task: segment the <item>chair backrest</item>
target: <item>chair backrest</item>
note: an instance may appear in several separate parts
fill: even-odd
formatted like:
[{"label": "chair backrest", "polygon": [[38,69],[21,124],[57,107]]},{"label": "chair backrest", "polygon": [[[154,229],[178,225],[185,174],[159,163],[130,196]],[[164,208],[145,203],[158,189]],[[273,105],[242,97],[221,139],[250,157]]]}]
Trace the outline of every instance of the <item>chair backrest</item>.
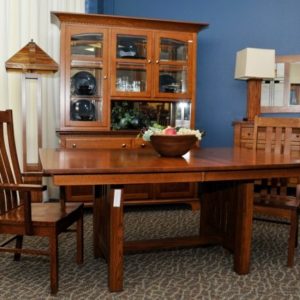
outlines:
[{"label": "chair backrest", "polygon": [[[293,155],[293,153],[300,153],[300,118],[282,118],[262,117],[256,116],[254,122],[253,150],[262,150],[268,153],[288,154]],[[268,180],[262,180],[260,192],[263,195],[269,194],[274,196],[279,195],[283,196],[289,193],[295,194],[295,185],[299,182],[299,178],[284,179],[286,178],[273,178]]]},{"label": "chair backrest", "polygon": [[294,151],[300,152],[300,149],[296,147],[295,142],[297,139],[300,145],[300,118],[282,118],[262,117],[256,116],[254,122],[254,126],[253,145],[254,149],[263,149],[267,152],[281,153],[288,154]]},{"label": "chair backrest", "polygon": [[14,133],[12,110],[7,110],[5,111],[0,111],[0,214],[4,213],[19,206],[23,199],[24,195],[20,194],[15,190],[8,189],[4,188],[4,184],[19,184],[23,183],[23,181],[19,165],[16,148]]}]

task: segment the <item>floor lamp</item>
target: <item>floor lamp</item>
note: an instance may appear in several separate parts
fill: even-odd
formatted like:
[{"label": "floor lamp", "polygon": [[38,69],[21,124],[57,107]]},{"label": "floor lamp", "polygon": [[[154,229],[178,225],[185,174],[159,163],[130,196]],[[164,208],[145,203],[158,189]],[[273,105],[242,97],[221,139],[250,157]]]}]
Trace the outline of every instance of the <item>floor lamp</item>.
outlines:
[{"label": "floor lamp", "polygon": [[[23,158],[23,171],[32,172],[41,170],[40,163],[38,157],[38,148],[43,146],[42,137],[42,89],[41,74],[54,73],[59,69],[57,63],[32,40],[28,44],[6,61],[5,65],[7,71],[22,72],[22,136]],[[29,133],[29,125],[32,120],[31,119],[37,120],[37,124],[33,124],[37,132],[37,137],[33,143],[30,142]],[[35,98],[35,106],[34,108],[36,115],[31,118],[28,117],[30,113],[30,107],[33,108],[31,102],[30,104],[31,98]],[[33,152],[35,157],[29,157]]]},{"label": "floor lamp", "polygon": [[253,121],[255,116],[256,115],[260,114],[261,86],[263,79],[273,79],[275,76],[275,50],[271,49],[249,48],[245,48],[245,49],[238,51],[236,55],[235,79],[247,80],[247,115],[246,119],[249,121]]}]

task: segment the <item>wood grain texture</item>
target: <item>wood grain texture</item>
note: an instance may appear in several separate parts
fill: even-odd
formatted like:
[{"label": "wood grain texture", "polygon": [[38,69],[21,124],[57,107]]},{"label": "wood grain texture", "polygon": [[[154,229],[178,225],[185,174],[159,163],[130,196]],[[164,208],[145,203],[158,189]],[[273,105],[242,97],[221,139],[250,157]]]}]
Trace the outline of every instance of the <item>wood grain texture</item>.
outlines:
[{"label": "wood grain texture", "polygon": [[[56,294],[58,290],[58,238],[59,234],[67,230],[72,224],[77,223],[77,255],[76,260],[79,265],[83,262],[83,203],[62,205],[59,203],[31,203],[31,192],[44,191],[45,187],[41,185],[24,183],[24,178],[20,171],[16,149],[13,124],[12,111],[9,110],[5,111],[0,111],[0,234],[11,234],[15,236],[0,244],[0,252],[9,252],[14,253],[14,260],[20,260],[21,254],[42,255],[47,255],[50,259],[50,284],[51,294]],[[49,240],[49,246],[47,250],[33,249],[29,249],[23,248],[23,236],[26,235],[47,237]],[[9,243],[15,241],[15,247],[6,247]]]},{"label": "wood grain texture", "polygon": [[253,208],[253,181],[257,179],[280,176],[285,177],[294,176],[300,172],[300,164],[299,155],[294,157],[278,153],[271,153],[267,155],[263,151],[234,147],[236,148],[194,148],[183,158],[166,158],[158,156],[153,149],[133,149],[129,150],[109,149],[40,149],[40,155],[41,161],[45,174],[52,176],[55,184],[62,185],[111,185],[141,183],[196,182],[202,182],[200,191],[201,199],[201,224],[199,224],[199,236],[175,238],[163,240],[123,242],[123,209],[113,207],[112,194],[108,187],[104,188],[104,194],[99,193],[94,205],[94,252],[96,257],[102,255],[107,258],[109,273],[108,284],[110,291],[121,291],[123,286],[123,246],[126,251],[145,250],[151,250],[161,248],[184,247],[219,243],[224,247],[231,250],[234,255],[234,270],[239,274],[248,274],[250,267]]},{"label": "wood grain texture", "polygon": [[[299,184],[300,180],[299,173],[294,179],[284,178],[280,174],[276,177],[271,177],[263,179],[256,184],[256,193],[254,199],[254,211],[261,215],[286,219],[289,225],[288,252],[287,265],[291,268],[294,264],[294,255],[298,237],[298,213],[300,202],[299,194],[297,196],[296,184]],[[271,155],[273,153],[277,155],[283,154],[286,156],[294,157],[299,157],[299,148],[295,147],[294,143],[295,139],[294,136],[297,135],[300,129],[300,118],[278,118],[262,117],[256,116],[254,120],[253,149],[262,148],[267,155]],[[260,217],[260,220],[269,221],[264,217]],[[263,132],[264,139],[260,138]],[[290,184],[293,180],[294,184]]]}]

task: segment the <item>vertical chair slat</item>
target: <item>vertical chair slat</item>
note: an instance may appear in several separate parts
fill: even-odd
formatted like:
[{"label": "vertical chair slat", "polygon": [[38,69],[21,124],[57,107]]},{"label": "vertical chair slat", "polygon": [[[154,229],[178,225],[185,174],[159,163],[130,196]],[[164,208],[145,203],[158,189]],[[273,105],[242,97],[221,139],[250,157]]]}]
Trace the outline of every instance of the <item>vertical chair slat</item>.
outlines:
[{"label": "vertical chair slat", "polygon": [[[11,170],[9,158],[6,148],[5,143],[4,133],[5,127],[7,130],[7,126],[4,126],[4,125],[1,119],[0,120],[0,166],[1,182],[4,183],[14,183],[14,176]],[[5,190],[3,190],[3,196],[1,199],[2,204],[1,207],[3,208],[10,209],[17,206],[17,192],[9,192]]]}]

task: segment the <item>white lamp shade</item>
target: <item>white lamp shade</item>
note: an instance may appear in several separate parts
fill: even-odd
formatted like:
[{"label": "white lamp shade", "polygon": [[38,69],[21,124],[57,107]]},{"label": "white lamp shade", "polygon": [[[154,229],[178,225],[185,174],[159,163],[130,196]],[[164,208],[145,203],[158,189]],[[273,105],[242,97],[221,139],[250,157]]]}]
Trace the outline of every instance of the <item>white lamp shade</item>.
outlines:
[{"label": "white lamp shade", "polygon": [[275,50],[273,49],[246,48],[245,49],[238,51],[236,55],[235,79],[247,80],[253,78],[270,79],[275,77]]}]

